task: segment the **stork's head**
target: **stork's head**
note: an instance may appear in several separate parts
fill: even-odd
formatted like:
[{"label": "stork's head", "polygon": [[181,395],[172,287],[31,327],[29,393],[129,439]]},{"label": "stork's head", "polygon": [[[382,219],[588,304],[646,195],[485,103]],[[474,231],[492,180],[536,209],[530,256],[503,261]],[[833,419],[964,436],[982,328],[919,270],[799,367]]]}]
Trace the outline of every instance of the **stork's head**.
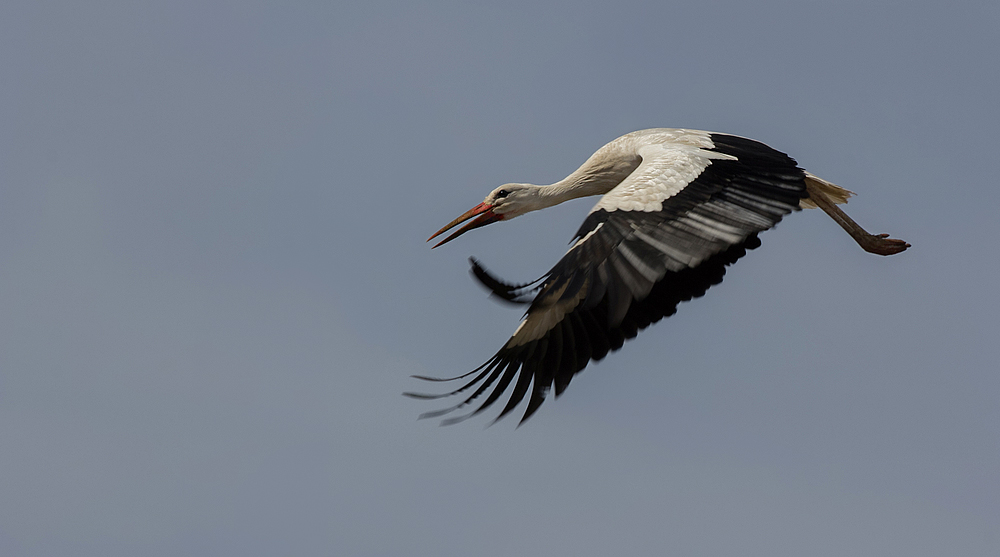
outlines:
[{"label": "stork's head", "polygon": [[509,183],[495,189],[478,205],[474,207],[447,225],[430,237],[428,241],[438,236],[452,228],[476,216],[476,218],[434,246],[437,247],[453,239],[470,230],[503,220],[509,220],[537,208],[537,186],[527,184]]}]

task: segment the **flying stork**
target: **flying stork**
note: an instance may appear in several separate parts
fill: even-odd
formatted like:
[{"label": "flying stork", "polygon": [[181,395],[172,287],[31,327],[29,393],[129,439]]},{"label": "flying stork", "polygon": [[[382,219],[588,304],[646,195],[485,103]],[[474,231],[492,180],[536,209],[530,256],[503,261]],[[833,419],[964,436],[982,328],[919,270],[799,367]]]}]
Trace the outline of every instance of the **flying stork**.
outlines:
[{"label": "flying stork", "polygon": [[554,384],[556,397],[591,360],[600,360],[649,325],[675,313],[677,304],[700,296],[722,280],[726,267],[760,244],[757,234],[776,225],[786,214],[804,208],[822,208],[869,253],[891,256],[911,246],[885,234],[870,235],[835,205],[845,203],[853,193],[801,169],[792,158],[760,142],[738,136],[697,130],[658,128],[631,132],[604,145],[570,176],[548,186],[509,182],[491,191],[485,200],[432,235],[428,242],[465,221],[472,220],[433,247],[439,246],[470,230],[584,196],[603,195],[584,220],[566,254],[541,278],[529,284],[510,285],[494,277],[472,258],[472,273],[496,295],[506,300],[531,304],[512,336],[492,358],[471,372],[449,379],[414,376],[429,381],[469,380],[458,388],[443,394],[405,393],[413,398],[434,399],[464,393],[461,402],[449,408],[422,414],[422,418],[440,416],[463,407],[493,388],[476,410],[443,423],[455,423],[484,411],[510,388],[512,393],[496,420],[510,413],[531,389],[521,424],[535,412]]}]

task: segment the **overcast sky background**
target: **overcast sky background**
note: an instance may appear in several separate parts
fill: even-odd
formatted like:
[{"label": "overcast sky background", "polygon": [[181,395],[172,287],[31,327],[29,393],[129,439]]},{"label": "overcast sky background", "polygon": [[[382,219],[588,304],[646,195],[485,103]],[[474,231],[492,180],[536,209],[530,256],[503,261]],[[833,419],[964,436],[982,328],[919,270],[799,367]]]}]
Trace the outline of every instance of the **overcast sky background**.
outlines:
[{"label": "overcast sky background", "polygon": [[[199,2],[3,2],[0,8],[0,554],[14,556],[334,555],[359,556],[478,555],[994,556],[1000,554],[1000,279],[997,163],[1000,150],[1000,3],[982,2],[509,2],[492,6],[461,2]],[[415,416],[439,406],[399,396],[423,386],[409,374],[455,375],[485,362],[513,331],[521,310],[493,303],[466,272],[470,254],[509,281],[533,280],[556,261],[594,200],[584,200],[480,230],[433,252],[424,239],[506,181],[549,183],[564,177],[600,146],[625,132],[650,127],[688,127],[748,135],[789,153],[812,172],[859,193],[846,209],[865,227],[911,241],[912,250],[888,259],[864,253],[821,211],[796,213],[762,236],[763,246],[731,268],[725,282],[575,379],[569,390],[519,429],[512,418],[485,429],[492,416],[445,428]]]}]

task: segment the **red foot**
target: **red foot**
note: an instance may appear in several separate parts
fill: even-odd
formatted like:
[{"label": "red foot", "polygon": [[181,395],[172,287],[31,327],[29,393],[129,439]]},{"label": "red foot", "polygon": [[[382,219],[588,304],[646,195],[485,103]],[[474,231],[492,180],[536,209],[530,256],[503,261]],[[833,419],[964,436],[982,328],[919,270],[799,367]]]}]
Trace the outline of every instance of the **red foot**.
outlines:
[{"label": "red foot", "polygon": [[896,254],[906,250],[906,249],[912,246],[903,240],[889,238],[887,234],[879,234],[875,235],[868,235],[864,240],[859,243],[864,250],[871,253],[886,256]]}]

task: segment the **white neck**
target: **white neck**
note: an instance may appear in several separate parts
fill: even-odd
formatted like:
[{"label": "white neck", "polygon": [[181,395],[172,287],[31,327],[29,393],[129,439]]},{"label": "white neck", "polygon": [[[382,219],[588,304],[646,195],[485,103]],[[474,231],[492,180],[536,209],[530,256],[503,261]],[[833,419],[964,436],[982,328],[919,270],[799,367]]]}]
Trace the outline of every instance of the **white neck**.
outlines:
[{"label": "white neck", "polygon": [[537,186],[537,206],[530,210],[535,210],[553,206],[572,199],[605,194],[621,182],[635,168],[632,164],[624,168],[620,167],[606,168],[589,168],[585,165],[565,178],[550,185]]}]

